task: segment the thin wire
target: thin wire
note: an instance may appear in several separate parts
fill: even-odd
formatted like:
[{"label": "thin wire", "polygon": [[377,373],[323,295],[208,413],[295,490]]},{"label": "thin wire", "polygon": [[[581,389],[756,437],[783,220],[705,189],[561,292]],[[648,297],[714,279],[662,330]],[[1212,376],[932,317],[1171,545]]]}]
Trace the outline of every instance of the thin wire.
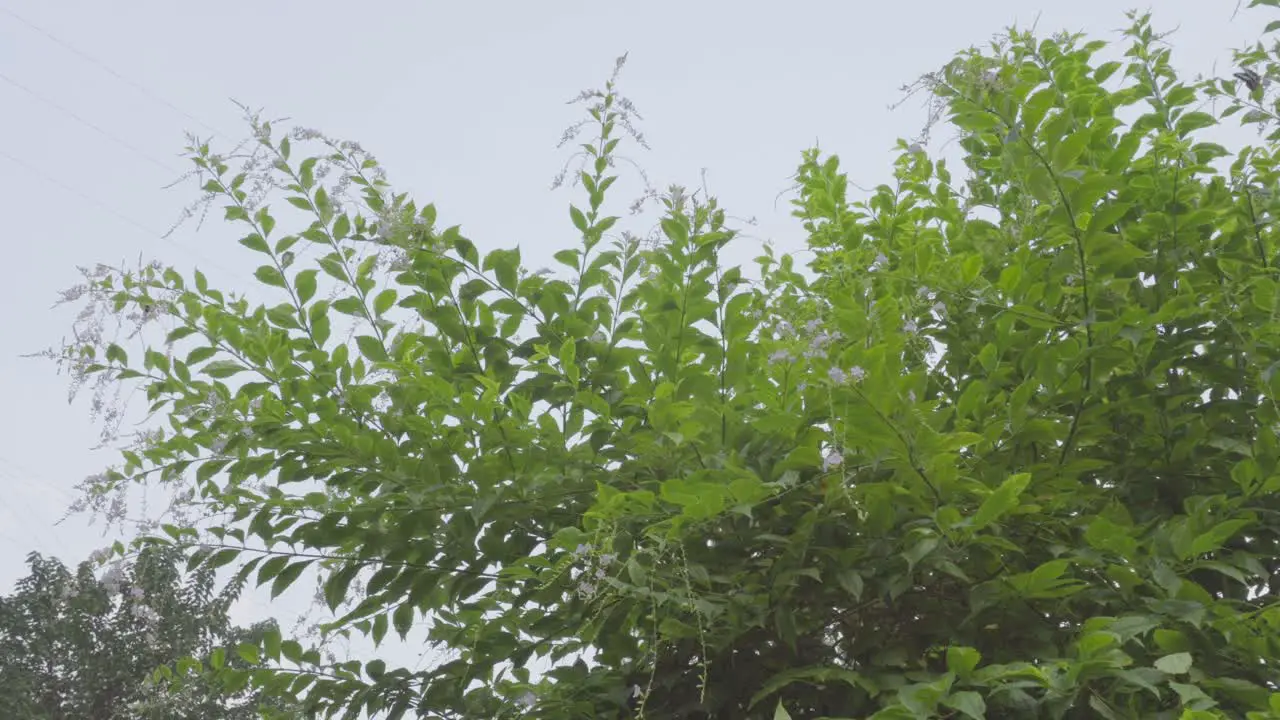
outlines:
[{"label": "thin wire", "polygon": [[142,231],[200,259],[214,267],[236,276],[244,277],[243,273],[231,269],[226,266],[191,248],[179,244],[169,237],[120,212],[112,207],[53,177],[36,167],[16,157],[0,147],[0,156],[7,159],[50,183],[95,205],[113,215],[118,219]]},{"label": "thin wire", "polygon": [[206,123],[138,83],[123,75],[95,58],[80,50],[68,42],[61,39],[49,31],[26,19],[10,9],[0,6],[0,11],[44,36],[55,43],[84,60],[96,66],[116,79],[129,85],[155,102],[161,104],[212,132],[217,137],[225,138],[229,136]]},{"label": "thin wire", "polygon": [[172,173],[180,173],[175,167],[151,155],[63,106],[1,72],[0,79],[30,95],[34,98],[65,114],[85,126],[95,131],[142,158]]},{"label": "thin wire", "polygon": [[[4,508],[14,519],[15,523],[21,524],[32,542],[44,548],[48,552],[58,550],[65,554],[69,549],[56,532],[49,532],[39,529],[39,524],[32,521],[40,516],[23,492],[10,492],[8,496],[10,503]],[[17,484],[26,484],[16,475],[0,467],[0,479]],[[13,507],[14,499],[22,508]],[[53,530],[51,525],[45,530]]]},{"label": "thin wire", "polygon": [[[13,459],[0,456],[0,466],[6,465],[10,468],[0,467],[0,474],[15,480],[29,487],[44,490],[54,490],[70,500],[75,500],[75,495],[63,488],[49,482],[47,476],[36,472]],[[45,481],[43,485],[37,485],[31,480],[22,480],[22,475]]]}]

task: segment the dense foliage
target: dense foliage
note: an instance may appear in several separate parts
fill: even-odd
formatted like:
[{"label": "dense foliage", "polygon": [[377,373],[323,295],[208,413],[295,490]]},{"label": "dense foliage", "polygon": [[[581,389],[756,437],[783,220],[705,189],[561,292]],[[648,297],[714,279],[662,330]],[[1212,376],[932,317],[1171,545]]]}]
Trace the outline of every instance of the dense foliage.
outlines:
[{"label": "dense foliage", "polygon": [[[31,573],[19,581],[13,594],[0,598],[0,717],[28,720],[246,720],[259,717],[260,693],[225,694],[219,687],[189,682],[179,694],[153,682],[157,668],[184,663],[189,656],[207,657],[215,651],[225,653],[245,642],[260,643],[265,635],[279,632],[271,622],[247,628],[232,626],[227,616],[236,588],[216,589],[216,574],[205,568],[183,577],[180,552],[152,547],[144,550],[132,563],[112,562],[100,579],[95,573],[97,562],[82,562],[74,573],[57,560],[33,554],[27,558]],[[270,717],[282,718],[277,701],[265,703],[278,711]]]},{"label": "dense foliage", "polygon": [[[138,318],[172,323],[166,342],[138,352],[87,337],[67,351],[81,373],[138,384],[170,424],[98,484],[100,494],[154,478],[198,491],[193,503],[233,519],[210,527],[168,527],[168,539],[207,567],[230,566],[278,594],[306,572],[318,572],[335,619],[328,630],[382,638],[420,626],[456,659],[417,672],[378,661],[329,664],[295,641],[240,648],[277,669],[204,666],[230,686],[305,698],[317,712],[416,712],[420,717],[1278,718],[1280,471],[1280,349],[1276,137],[1232,150],[1220,143],[1226,117],[1272,122],[1275,52],[1261,46],[1240,56],[1252,70],[1233,79],[1183,82],[1146,17],[1134,16],[1122,57],[1101,41],[1013,32],[987,49],[968,52],[920,83],[938,117],[960,134],[961,173],[920,146],[904,143],[890,181],[856,202],[834,156],[804,154],[795,205],[815,258],[806,272],[766,249],[753,282],[721,256],[736,238],[716,200],[674,189],[663,196],[658,242],[642,243],[606,211],[618,147],[635,114],[613,85],[584,96],[596,136],[582,146],[581,201],[568,211],[580,242],[554,255],[568,272],[529,272],[516,248],[483,253],[457,228],[390,190],[371,156],[306,129],[277,138],[269,122],[255,122],[255,149],[232,159],[199,142],[191,149],[209,197],[246,230],[240,244],[263,260],[255,276],[275,298],[261,305],[160,265],[94,277],[93,292]],[[308,215],[293,233],[276,226],[293,207]]]}]

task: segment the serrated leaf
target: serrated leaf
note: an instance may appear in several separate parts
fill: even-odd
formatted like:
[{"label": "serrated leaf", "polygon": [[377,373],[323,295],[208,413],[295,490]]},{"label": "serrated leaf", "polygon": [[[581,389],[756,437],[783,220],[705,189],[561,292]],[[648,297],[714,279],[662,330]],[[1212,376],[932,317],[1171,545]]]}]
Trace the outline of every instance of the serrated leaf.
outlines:
[{"label": "serrated leaf", "polygon": [[381,341],[374,337],[361,335],[356,337],[356,343],[362,355],[374,362],[384,362],[389,359],[386,351]]},{"label": "serrated leaf", "polygon": [[403,603],[396,608],[393,614],[392,621],[394,628],[403,640],[412,627],[414,618],[414,607],[408,603]]},{"label": "serrated leaf", "polygon": [[986,527],[1017,506],[1021,495],[1028,485],[1031,478],[1030,474],[1020,473],[1009,477],[994,491],[986,498],[974,516],[971,525],[972,530],[976,531]]},{"label": "serrated leaf", "polygon": [[272,585],[271,592],[271,598],[274,599],[291,586],[298,577],[315,560],[305,560],[291,564],[281,572],[275,579]]},{"label": "serrated leaf", "polygon": [[324,594],[327,605],[331,611],[336,610],[345,600],[350,585],[362,566],[351,562],[334,573],[326,580],[324,587]]}]

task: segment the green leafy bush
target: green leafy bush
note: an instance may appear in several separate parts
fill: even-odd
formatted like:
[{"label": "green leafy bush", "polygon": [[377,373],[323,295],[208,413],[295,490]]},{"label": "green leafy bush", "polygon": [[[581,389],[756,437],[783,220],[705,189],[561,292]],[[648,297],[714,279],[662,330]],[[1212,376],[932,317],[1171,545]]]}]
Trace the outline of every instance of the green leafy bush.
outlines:
[{"label": "green leafy bush", "polygon": [[[150,347],[132,364],[123,347],[86,342],[67,351],[81,372],[138,383],[171,425],[109,474],[99,492],[158,475],[195,486],[206,509],[234,518],[206,531],[169,527],[169,541],[192,549],[192,563],[231,564],[276,594],[314,570],[337,617],[328,630],[382,638],[420,626],[455,659],[423,671],[370,662],[327,663],[295,642],[261,647],[280,670],[209,669],[229,682],[305,698],[317,711],[446,717],[1279,718],[1280,613],[1274,601],[1280,447],[1275,138],[1233,151],[1214,141],[1224,118],[1245,108],[1248,122],[1272,121],[1272,52],[1242,54],[1257,74],[1190,84],[1179,79],[1146,16],[1134,16],[1123,56],[1104,61],[1105,42],[1013,32],[987,50],[966,52],[920,85],[960,138],[963,178],[918,146],[904,143],[890,182],[855,203],[835,156],[803,155],[795,207],[816,257],[807,273],[765,249],[755,281],[720,258],[735,236],[715,200],[674,190],[664,196],[659,242],[643,244],[606,212],[618,143],[634,112],[611,84],[585,96],[598,137],[583,145],[582,201],[568,212],[581,242],[556,254],[567,274],[528,272],[517,248],[488,252],[387,186],[363,150],[304,130],[278,139],[269,123],[254,123],[258,147],[243,173],[202,143],[191,148],[207,190],[246,231],[241,243],[264,262],[255,275],[275,298],[260,306],[158,265],[94,280],[119,308],[156,308],[173,323],[166,347]],[[308,219],[288,234],[254,188],[281,188]],[[305,142],[326,144],[324,155],[295,158]]]}]

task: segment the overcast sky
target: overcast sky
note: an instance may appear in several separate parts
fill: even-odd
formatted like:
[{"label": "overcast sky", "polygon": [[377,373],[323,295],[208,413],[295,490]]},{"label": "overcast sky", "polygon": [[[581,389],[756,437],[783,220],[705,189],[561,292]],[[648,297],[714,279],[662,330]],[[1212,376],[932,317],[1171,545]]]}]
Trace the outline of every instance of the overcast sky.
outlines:
[{"label": "overcast sky", "polygon": [[[544,257],[574,240],[566,209],[572,196],[548,187],[567,155],[555,148],[561,132],[581,114],[565,101],[606,78],[617,55],[630,51],[621,90],[638,105],[651,151],[632,153],[656,185],[700,183],[700,172],[731,214],[759,219],[751,233],[789,250],[804,242],[782,194],[803,150],[815,142],[840,156],[853,181],[868,187],[886,180],[895,139],[916,135],[925,117],[917,102],[891,112],[900,87],[1010,24],[1037,21],[1042,31],[1081,30],[1110,39],[1127,24],[1122,5],[1111,0],[1024,0],[853,2],[727,2],[372,2],[227,0],[216,4],[166,1],[0,0],[0,236],[8,266],[0,296],[0,593],[25,572],[24,557],[33,550],[77,563],[103,543],[101,534],[76,517],[56,527],[78,481],[115,461],[113,451],[93,451],[98,436],[84,402],[67,405],[67,382],[45,361],[18,357],[59,342],[69,327],[73,311],[49,309],[59,290],[77,282],[76,265],[158,259],[187,271],[197,265],[222,287],[244,287],[251,266],[232,234],[213,217],[200,232],[191,224],[166,241],[159,236],[195,196],[192,186],[161,190],[187,169],[180,157],[187,130],[230,144],[247,130],[231,98],[362,145],[379,157],[396,189],[437,205],[443,225],[459,224],[482,248],[521,245],[527,257]],[[1270,18],[1246,11],[1233,19],[1236,1],[1161,0],[1153,5],[1157,28],[1177,27],[1175,65],[1189,73],[1229,73],[1230,49],[1254,40]]]}]

